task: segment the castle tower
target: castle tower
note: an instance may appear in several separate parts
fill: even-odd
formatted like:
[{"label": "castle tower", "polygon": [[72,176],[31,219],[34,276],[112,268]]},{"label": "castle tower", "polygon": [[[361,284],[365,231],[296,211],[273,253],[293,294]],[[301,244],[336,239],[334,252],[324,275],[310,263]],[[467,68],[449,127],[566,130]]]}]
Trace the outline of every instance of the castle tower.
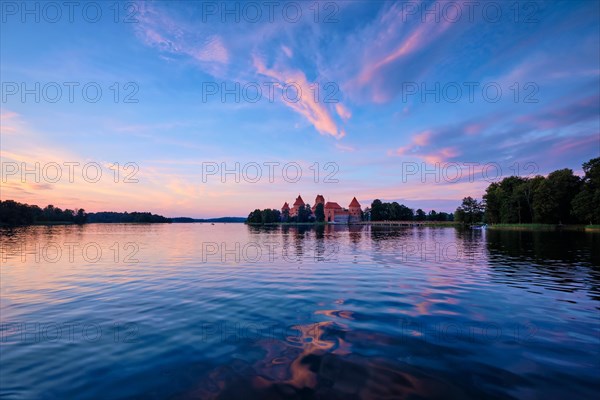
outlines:
[{"label": "castle tower", "polygon": [[361,206],[359,202],[357,200],[355,196],[348,207],[349,213],[349,221],[352,222],[357,222],[361,221]]},{"label": "castle tower", "polygon": [[292,217],[297,215],[300,207],[305,205],[304,201],[303,200],[299,194],[291,209],[290,214]]},{"label": "castle tower", "polygon": [[319,194],[319,195],[316,196],[314,204],[311,209],[312,209],[313,214],[315,213],[316,207],[318,204],[322,204],[325,205],[325,201],[324,196]]}]

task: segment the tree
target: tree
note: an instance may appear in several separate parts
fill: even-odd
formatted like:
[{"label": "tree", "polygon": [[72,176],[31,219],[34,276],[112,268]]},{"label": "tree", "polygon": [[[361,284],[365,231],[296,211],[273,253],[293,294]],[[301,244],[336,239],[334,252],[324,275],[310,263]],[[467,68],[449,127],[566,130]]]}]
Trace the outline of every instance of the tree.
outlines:
[{"label": "tree", "polygon": [[430,221],[437,221],[437,214],[435,210],[431,210],[428,214],[427,216],[427,220]]},{"label": "tree", "polygon": [[279,210],[271,209],[265,209],[261,211],[260,210],[261,223],[265,224],[279,222],[281,219],[281,214]]},{"label": "tree", "polygon": [[458,207],[455,213],[454,219],[459,222],[461,222],[464,224],[470,224],[477,223],[481,222],[483,217],[484,205],[473,198],[471,196],[463,198],[461,206]]},{"label": "tree", "polygon": [[567,223],[574,222],[576,219],[572,212],[571,208],[573,200],[581,189],[581,179],[573,174],[572,169],[562,169],[550,173],[546,179],[538,185],[534,194],[534,214],[536,222],[555,224],[558,223]]},{"label": "tree", "polygon": [[309,204],[305,204],[307,205],[300,206],[296,217],[296,222],[307,222],[309,221],[312,214],[312,212]]},{"label": "tree", "polygon": [[525,180],[523,178],[515,176],[510,176],[502,180],[499,185],[500,187],[499,193],[501,202],[500,207],[500,219],[502,223],[522,223],[522,212],[525,206],[523,197],[519,187],[524,184]]},{"label": "tree", "polygon": [[318,203],[315,209],[315,218],[317,222],[323,222],[325,221],[324,206],[322,203]]},{"label": "tree", "polygon": [[572,208],[574,216],[582,223],[596,224],[600,224],[600,157],[591,160],[583,164],[583,169],[585,173],[582,183],[582,190],[572,199]]},{"label": "tree", "polygon": [[437,221],[449,221],[450,219],[450,215],[448,213],[444,212],[439,212],[437,216]]},{"label": "tree", "polygon": [[399,218],[400,216],[399,220],[404,221],[412,221],[414,218],[414,211],[408,207],[403,205],[400,205]]},{"label": "tree", "polygon": [[417,209],[415,219],[417,221],[425,221],[426,219],[426,214],[421,208]]},{"label": "tree", "polygon": [[76,216],[74,218],[74,222],[77,224],[83,224],[85,223],[87,219],[87,214],[86,216],[85,210],[80,208],[77,212]]},{"label": "tree", "polygon": [[503,194],[499,184],[494,182],[489,185],[486,190],[486,193],[483,198],[486,204],[485,214],[485,218],[486,222],[492,224],[501,222],[500,213],[501,206]]},{"label": "tree", "polygon": [[371,207],[371,220],[374,221],[380,221],[384,220],[384,215],[383,204],[380,199],[376,199],[372,202]]},{"label": "tree", "polygon": [[262,219],[261,210],[257,209],[256,209],[250,213],[248,217],[246,222],[249,223],[259,224],[262,223]]},{"label": "tree", "polygon": [[364,221],[370,221],[371,219],[371,209],[370,207],[366,207],[363,212],[362,210],[361,213],[363,222]]},{"label": "tree", "polygon": [[388,220],[395,221],[401,220],[402,210],[400,204],[396,202],[392,202],[391,204],[385,203],[385,205],[388,211],[387,214],[388,214],[386,219]]},{"label": "tree", "polygon": [[286,209],[282,212],[281,217],[281,221],[284,222],[288,222],[290,220],[289,209]]}]

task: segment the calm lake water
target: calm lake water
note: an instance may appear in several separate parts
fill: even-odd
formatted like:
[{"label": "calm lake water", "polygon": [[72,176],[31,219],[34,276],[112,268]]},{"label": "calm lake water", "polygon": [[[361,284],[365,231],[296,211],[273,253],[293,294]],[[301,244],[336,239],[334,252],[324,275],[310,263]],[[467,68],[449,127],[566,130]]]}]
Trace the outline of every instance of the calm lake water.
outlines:
[{"label": "calm lake water", "polygon": [[600,390],[600,239],[599,233],[463,231],[452,228],[321,227],[288,227],[256,228],[238,224],[93,224],[82,226],[28,227],[2,231],[0,374],[1,399],[239,398],[250,399],[305,398],[338,399],[457,398],[505,398],[574,399],[593,398]]}]

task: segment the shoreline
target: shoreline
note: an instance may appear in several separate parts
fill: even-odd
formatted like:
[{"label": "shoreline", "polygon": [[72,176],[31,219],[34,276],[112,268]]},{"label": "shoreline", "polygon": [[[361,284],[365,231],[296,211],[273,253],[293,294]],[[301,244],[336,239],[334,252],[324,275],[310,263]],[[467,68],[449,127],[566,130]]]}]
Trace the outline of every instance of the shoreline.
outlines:
[{"label": "shoreline", "polygon": [[461,223],[450,221],[360,221],[362,222],[342,223],[318,222],[283,222],[261,223],[245,223],[246,225],[253,226],[329,226],[339,226],[362,225],[389,226],[442,226],[447,227],[462,226]]},{"label": "shoreline", "polygon": [[[362,222],[346,223],[312,222],[284,222],[262,223],[232,222],[217,222],[228,224],[244,224],[250,226],[350,226],[354,225],[389,226],[416,227],[422,226],[427,227],[461,227],[468,228],[468,226],[463,226],[463,224],[451,221],[360,221]],[[563,224],[565,225],[551,224],[537,224],[491,224],[487,225],[487,229],[491,230],[518,231],[559,231],[563,230],[572,231],[600,232],[600,225]],[[16,225],[0,224],[2,228],[33,226],[85,225],[98,224],[178,224],[182,222],[97,222],[81,224],[77,224],[71,221],[46,221],[30,224]],[[202,221],[186,222],[186,223],[203,224],[215,223]]]},{"label": "shoreline", "polygon": [[596,232],[600,232],[600,225],[565,224],[564,225],[554,224],[495,224],[486,226],[488,229],[497,230],[529,231],[558,231],[562,230],[575,231]]}]

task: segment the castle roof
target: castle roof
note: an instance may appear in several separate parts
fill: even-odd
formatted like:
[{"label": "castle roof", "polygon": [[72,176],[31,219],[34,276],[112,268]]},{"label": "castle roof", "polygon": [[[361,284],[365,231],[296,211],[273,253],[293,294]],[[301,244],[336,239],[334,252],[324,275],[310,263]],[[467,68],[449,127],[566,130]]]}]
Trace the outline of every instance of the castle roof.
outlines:
[{"label": "castle roof", "polygon": [[350,207],[359,207],[359,208],[361,207],[359,202],[357,200],[355,196],[349,206]]},{"label": "castle roof", "polygon": [[324,208],[327,209],[342,209],[342,207],[336,202],[327,202]]},{"label": "castle roof", "polygon": [[289,210],[290,208],[287,202],[285,202],[282,208],[282,210],[287,210],[285,209]]},{"label": "castle roof", "polygon": [[300,195],[299,195],[293,205],[294,206],[300,206],[305,205],[305,204]]},{"label": "castle roof", "polygon": [[315,201],[315,205],[319,203],[325,203],[325,200],[323,195],[317,195]]}]

